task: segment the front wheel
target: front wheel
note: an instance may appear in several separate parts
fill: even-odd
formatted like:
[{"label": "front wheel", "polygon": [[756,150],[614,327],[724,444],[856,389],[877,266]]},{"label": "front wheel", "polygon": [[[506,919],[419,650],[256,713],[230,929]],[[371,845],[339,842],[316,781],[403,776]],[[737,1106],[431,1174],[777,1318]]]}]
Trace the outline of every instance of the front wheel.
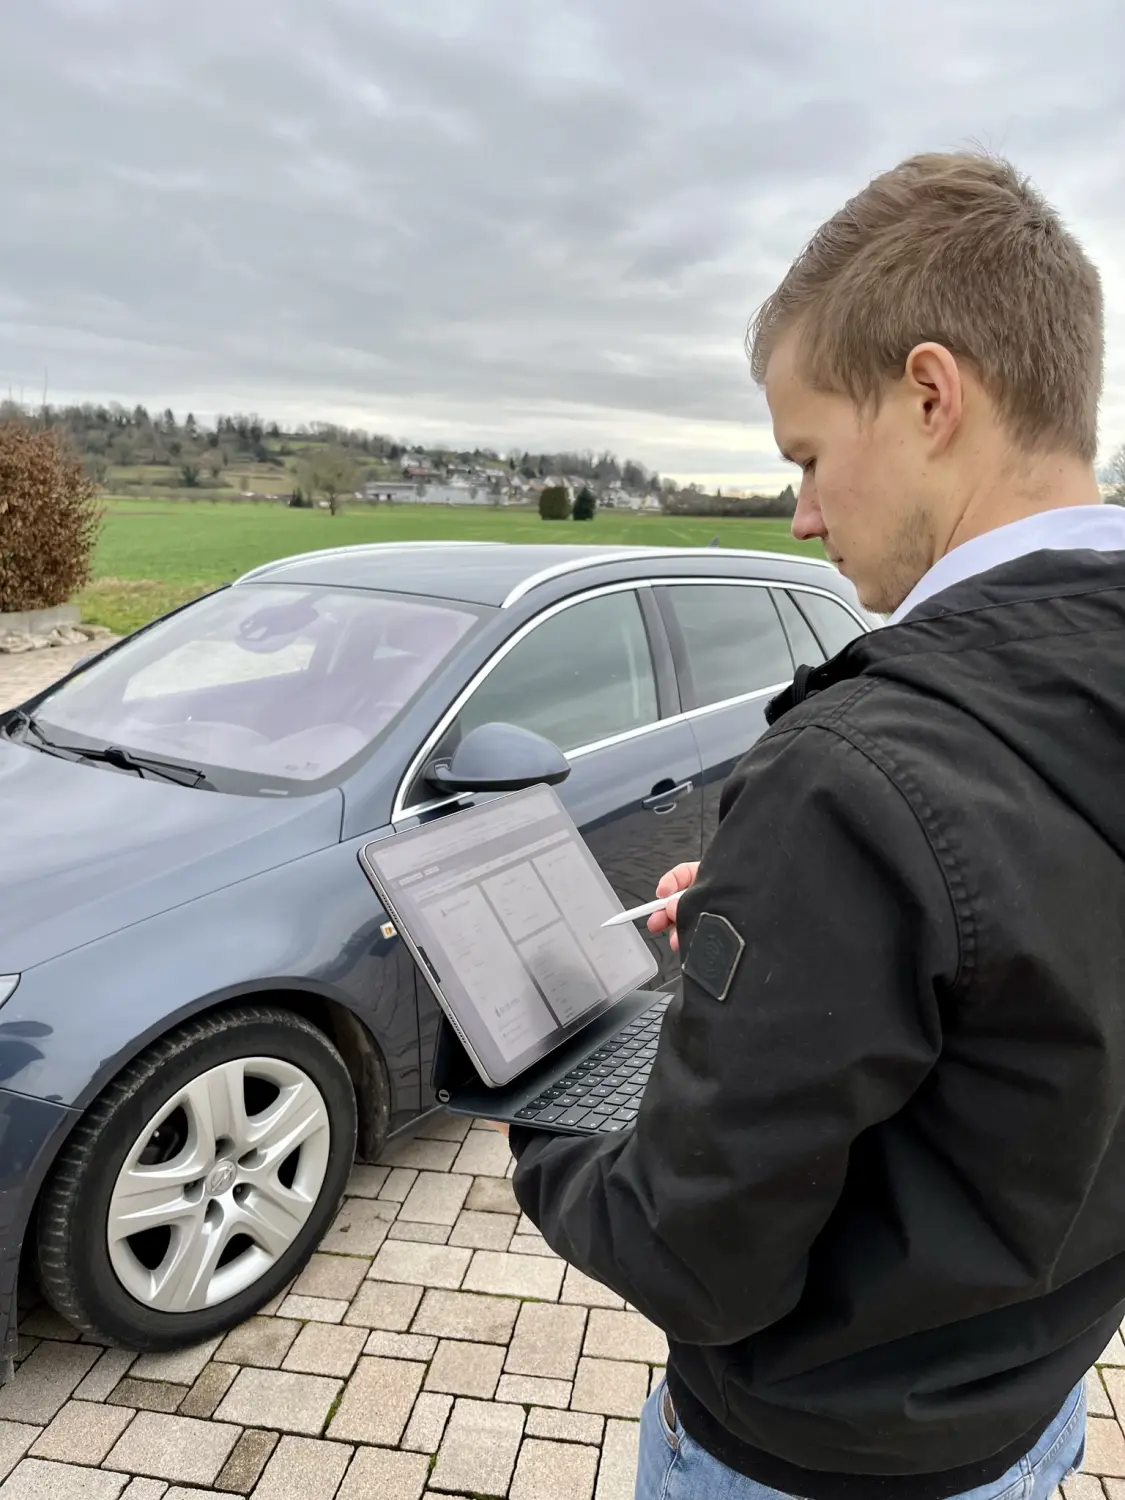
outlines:
[{"label": "front wheel", "polygon": [[201,1342],[245,1320],[284,1288],[308,1259],[340,1203],[354,1155],[358,1117],[353,1085],[337,1049],[316,1027],[297,1015],[270,1007],[249,1007],[203,1016],[159,1041],[128,1066],[94,1103],[65,1144],[39,1205],[37,1245],[42,1293],[58,1313],[95,1338],[143,1351],[165,1350]]}]

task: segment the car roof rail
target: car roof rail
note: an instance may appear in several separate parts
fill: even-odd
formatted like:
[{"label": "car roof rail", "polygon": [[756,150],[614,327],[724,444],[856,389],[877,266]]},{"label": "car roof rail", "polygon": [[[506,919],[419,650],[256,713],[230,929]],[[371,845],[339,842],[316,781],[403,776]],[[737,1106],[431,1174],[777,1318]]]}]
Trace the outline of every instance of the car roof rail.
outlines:
[{"label": "car roof rail", "polygon": [[416,541],[402,541],[359,543],[313,550],[278,558],[258,566],[238,577],[234,583],[241,584],[293,563],[350,553],[412,550],[416,548],[439,547],[495,547],[509,545],[505,543],[477,540],[420,540]]},{"label": "car roof rail", "polygon": [[[615,552],[572,559],[548,567],[530,575],[510,590],[502,603],[502,608],[509,608],[535,589],[556,578],[583,569],[641,558],[650,560],[665,557],[699,557],[701,552],[711,552],[708,548],[673,548],[656,546],[652,547],[632,547],[627,551]],[[832,564],[826,559],[758,549],[717,549],[719,556],[745,557],[776,562],[785,559],[835,571]]]}]

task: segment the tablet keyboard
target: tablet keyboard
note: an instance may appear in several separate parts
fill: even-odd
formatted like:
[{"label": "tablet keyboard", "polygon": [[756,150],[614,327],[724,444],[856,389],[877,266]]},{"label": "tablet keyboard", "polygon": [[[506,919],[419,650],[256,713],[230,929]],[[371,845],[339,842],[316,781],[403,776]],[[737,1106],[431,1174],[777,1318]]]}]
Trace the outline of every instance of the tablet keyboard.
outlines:
[{"label": "tablet keyboard", "polygon": [[628,1127],[636,1118],[655,1054],[662,1020],[671,996],[663,993],[641,1014],[515,1114],[515,1121],[592,1132],[614,1132]]}]

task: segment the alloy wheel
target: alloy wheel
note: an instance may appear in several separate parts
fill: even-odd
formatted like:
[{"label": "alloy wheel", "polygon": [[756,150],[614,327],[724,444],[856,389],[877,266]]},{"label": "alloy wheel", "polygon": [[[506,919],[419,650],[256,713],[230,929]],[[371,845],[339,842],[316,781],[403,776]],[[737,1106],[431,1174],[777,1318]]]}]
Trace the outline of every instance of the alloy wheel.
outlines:
[{"label": "alloy wheel", "polygon": [[235,1058],[198,1075],[174,1094],[140,1132],[126,1156],[111,1194],[106,1225],[108,1253],[113,1270],[128,1294],[153,1311],[182,1314],[216,1306],[251,1287],[290,1249],[312,1212],[322,1188],[330,1159],[331,1125],[326,1102],[313,1080],[297,1066],[274,1057]]}]

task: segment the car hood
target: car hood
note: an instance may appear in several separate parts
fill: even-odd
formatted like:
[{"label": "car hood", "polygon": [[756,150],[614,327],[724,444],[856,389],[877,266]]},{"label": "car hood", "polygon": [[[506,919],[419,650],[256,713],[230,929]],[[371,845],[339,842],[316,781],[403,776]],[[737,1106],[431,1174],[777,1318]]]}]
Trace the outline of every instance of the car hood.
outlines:
[{"label": "car hood", "polygon": [[339,841],[343,794],[337,789],[297,798],[248,797],[197,790],[59,758],[0,738],[0,973],[18,972],[149,917]]}]

